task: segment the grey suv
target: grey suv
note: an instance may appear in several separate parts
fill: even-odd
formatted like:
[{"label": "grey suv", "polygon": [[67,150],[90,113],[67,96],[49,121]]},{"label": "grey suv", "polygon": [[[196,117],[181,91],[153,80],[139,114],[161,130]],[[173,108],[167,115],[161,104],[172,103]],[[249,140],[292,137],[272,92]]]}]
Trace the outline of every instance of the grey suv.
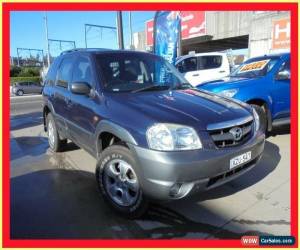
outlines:
[{"label": "grey suv", "polygon": [[65,52],[54,61],[48,72],[43,93],[44,105],[43,113],[45,130],[48,134],[50,148],[54,151],[60,151],[70,139],[97,159],[96,174],[97,186],[109,204],[117,211],[129,217],[137,217],[145,212],[149,200],[164,201],[184,198],[193,193],[210,189],[236,178],[255,166],[261,157],[264,148],[265,136],[260,127],[258,114],[249,105],[194,88],[186,81],[176,69],[162,58],[149,53],[126,51],[80,49]]},{"label": "grey suv", "polygon": [[43,86],[40,84],[36,82],[18,82],[14,84],[12,90],[13,94],[20,96],[21,96],[25,94],[41,94],[43,90]]}]

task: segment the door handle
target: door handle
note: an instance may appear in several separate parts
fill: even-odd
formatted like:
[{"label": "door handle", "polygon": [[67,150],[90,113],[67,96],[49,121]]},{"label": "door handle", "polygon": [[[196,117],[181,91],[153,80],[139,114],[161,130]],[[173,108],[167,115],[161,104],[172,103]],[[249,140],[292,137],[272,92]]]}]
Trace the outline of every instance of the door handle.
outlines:
[{"label": "door handle", "polygon": [[221,70],[221,71],[218,72],[220,73],[225,73],[225,70]]},{"label": "door handle", "polygon": [[191,76],[199,76],[199,74],[194,74]]}]

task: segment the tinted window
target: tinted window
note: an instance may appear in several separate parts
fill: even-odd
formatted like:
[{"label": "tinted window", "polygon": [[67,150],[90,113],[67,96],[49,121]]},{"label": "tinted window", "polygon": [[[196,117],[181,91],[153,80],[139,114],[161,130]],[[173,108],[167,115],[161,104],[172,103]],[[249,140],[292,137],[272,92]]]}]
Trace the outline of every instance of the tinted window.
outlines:
[{"label": "tinted window", "polygon": [[56,85],[59,86],[66,88],[68,87],[68,83],[70,82],[71,78],[72,63],[72,59],[70,58],[64,58],[59,68],[57,78]]},{"label": "tinted window", "polygon": [[32,86],[40,86],[40,84],[36,82],[30,82],[28,83]]},{"label": "tinted window", "polygon": [[186,59],[185,59],[181,61],[181,62],[177,64],[177,68],[181,73],[185,73],[191,71],[196,71],[197,69],[197,58],[195,57],[191,57]]},{"label": "tinted window", "polygon": [[198,69],[200,70],[204,70],[217,68],[221,67],[222,63],[222,56],[201,56],[199,57],[198,58],[199,62],[199,66]]},{"label": "tinted window", "polygon": [[20,86],[28,86],[28,83],[26,82],[21,82],[17,84]]},{"label": "tinted window", "polygon": [[88,58],[83,57],[79,57],[77,61],[74,66],[73,71],[73,75],[72,82],[85,82],[91,85],[92,87],[92,77],[91,66],[89,61]]}]

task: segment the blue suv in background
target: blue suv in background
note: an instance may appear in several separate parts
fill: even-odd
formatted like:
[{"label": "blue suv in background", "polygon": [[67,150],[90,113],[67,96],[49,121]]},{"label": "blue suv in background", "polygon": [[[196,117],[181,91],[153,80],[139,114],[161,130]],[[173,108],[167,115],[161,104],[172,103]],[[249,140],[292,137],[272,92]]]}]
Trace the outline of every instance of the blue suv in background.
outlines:
[{"label": "blue suv in background", "polygon": [[272,130],[272,128],[282,125],[290,124],[290,53],[283,53],[285,54],[280,54],[251,58],[245,62],[235,70],[227,77],[220,79],[207,82],[197,86],[197,88],[209,91],[227,97],[233,98],[247,103],[253,106],[256,110],[260,117],[261,125],[266,132]]}]

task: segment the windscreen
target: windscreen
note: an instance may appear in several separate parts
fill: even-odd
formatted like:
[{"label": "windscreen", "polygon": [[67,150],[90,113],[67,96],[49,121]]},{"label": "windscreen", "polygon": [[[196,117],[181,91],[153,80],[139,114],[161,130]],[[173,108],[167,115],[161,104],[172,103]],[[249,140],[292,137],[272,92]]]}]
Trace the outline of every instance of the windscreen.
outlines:
[{"label": "windscreen", "polygon": [[124,92],[133,91],[155,85],[162,89],[175,87],[179,87],[182,85],[187,85],[188,83],[172,65],[162,58],[151,54],[143,53],[130,53],[105,53],[96,55],[96,60],[98,68],[105,90],[115,92]]},{"label": "windscreen", "polygon": [[274,65],[278,62],[279,58],[265,58],[267,59],[263,59],[249,60],[247,61],[241,65],[235,70],[232,72],[230,76],[234,77],[238,77],[253,78],[265,76],[268,72],[270,72]]}]

